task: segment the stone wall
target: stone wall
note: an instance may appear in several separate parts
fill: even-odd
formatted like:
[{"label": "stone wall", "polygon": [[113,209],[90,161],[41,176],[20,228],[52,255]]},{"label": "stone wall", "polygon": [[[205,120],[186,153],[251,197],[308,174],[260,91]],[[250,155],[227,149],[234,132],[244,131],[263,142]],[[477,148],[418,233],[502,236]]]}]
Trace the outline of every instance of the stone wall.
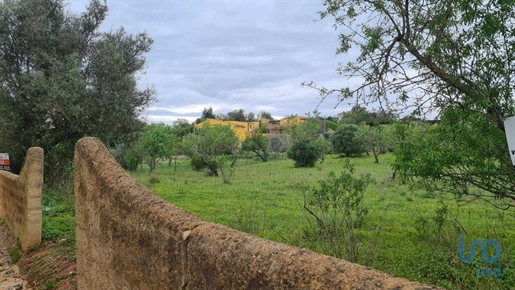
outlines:
[{"label": "stone wall", "polygon": [[16,175],[6,171],[0,171],[0,219],[5,220],[8,226],[15,237],[19,239],[23,252],[41,243],[42,219],[42,204],[41,199],[42,195],[43,173],[43,149],[38,147],[33,147],[28,150],[20,175]]},{"label": "stone wall", "polygon": [[124,172],[101,142],[94,138],[83,138],[76,143],[74,163],[77,230],[77,265],[79,290],[98,289],[334,289],[437,289],[396,277],[365,267],[305,250],[269,241],[219,225],[203,221],[158,197]]}]

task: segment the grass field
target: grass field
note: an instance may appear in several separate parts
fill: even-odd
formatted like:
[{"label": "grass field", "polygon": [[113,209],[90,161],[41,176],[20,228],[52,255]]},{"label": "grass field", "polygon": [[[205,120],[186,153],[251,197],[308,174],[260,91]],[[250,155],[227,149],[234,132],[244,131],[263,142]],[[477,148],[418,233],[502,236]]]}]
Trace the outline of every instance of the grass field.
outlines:
[{"label": "grass field", "polygon": [[[354,232],[358,240],[351,244],[343,237],[337,241],[347,247],[355,247],[359,254],[358,262],[398,276],[451,289],[515,289],[514,269],[515,211],[498,210],[482,201],[465,200],[457,203],[452,194],[440,194],[427,192],[415,184],[402,184],[399,180],[392,181],[390,164],[395,156],[387,154],[380,156],[380,164],[374,164],[372,155],[350,159],[356,166],[357,174],[370,173],[375,181],[366,191],[364,205],[369,210],[364,226]],[[202,172],[192,171],[187,158],[177,160],[177,169],[164,162],[158,166],[155,174],[149,176],[147,168],[131,173],[135,178],[168,201],[205,220],[221,224],[271,240],[311,249],[323,253],[346,258],[343,253],[334,253],[329,242],[325,242],[316,237],[314,220],[302,207],[304,194],[307,188],[315,186],[332,171],[339,173],[342,169],[342,159],[335,155],[329,155],[324,162],[312,168],[294,168],[291,160],[277,159],[264,164],[255,158],[239,158],[234,172],[227,172],[227,178],[209,176]],[[464,264],[458,257],[459,232],[466,232],[466,254],[470,248],[471,240],[492,238],[499,243],[502,249],[501,259],[492,265],[482,262],[478,247],[476,258],[472,264]],[[501,265],[502,277],[486,276],[487,270],[480,270],[478,278],[477,267],[493,269]],[[493,250],[489,248],[489,257],[493,256]]]}]

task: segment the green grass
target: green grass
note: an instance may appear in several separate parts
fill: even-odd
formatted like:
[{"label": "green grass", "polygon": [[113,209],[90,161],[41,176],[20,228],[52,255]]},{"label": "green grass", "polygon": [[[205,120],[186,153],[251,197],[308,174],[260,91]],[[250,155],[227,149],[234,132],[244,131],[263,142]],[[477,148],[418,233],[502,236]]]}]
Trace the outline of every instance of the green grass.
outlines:
[{"label": "green grass", "polygon": [[8,253],[12,264],[13,264],[17,263],[21,256],[21,253],[19,245],[10,249],[9,249]]},{"label": "green grass", "polygon": [[68,183],[60,186],[44,190],[42,200],[42,241],[54,241],[62,239],[67,239],[71,244],[75,245],[75,207],[73,189],[73,181],[69,181]]},{"label": "green grass", "polygon": [[[425,283],[435,284],[450,289],[508,289],[515,287],[514,270],[515,212],[498,210],[481,201],[460,204],[455,201],[452,194],[439,194],[427,192],[418,186],[390,180],[391,172],[390,165],[394,157],[388,154],[380,156],[380,164],[374,164],[372,155],[350,159],[356,166],[357,174],[370,172],[375,180],[365,194],[365,205],[369,210],[364,227],[355,234],[360,238],[358,246],[367,265],[389,273]],[[291,160],[281,159],[263,163],[255,158],[239,159],[235,170],[228,183],[221,177],[208,176],[204,173],[191,170],[188,159],[178,160],[177,173],[165,163],[161,164],[152,176],[148,174],[148,168],[130,174],[166,200],[207,221],[218,223],[268,239],[306,248],[328,254],[328,247],[313,235],[313,221],[302,208],[304,192],[333,171],[338,172],[342,170],[341,159],[331,155],[313,168],[294,168]],[[461,229],[465,229],[468,239],[466,244],[468,249],[471,240],[491,238],[499,242],[503,251],[501,259],[503,278],[476,277],[475,267],[461,262],[458,257],[458,235]],[[156,179],[160,182],[150,182]]]}]

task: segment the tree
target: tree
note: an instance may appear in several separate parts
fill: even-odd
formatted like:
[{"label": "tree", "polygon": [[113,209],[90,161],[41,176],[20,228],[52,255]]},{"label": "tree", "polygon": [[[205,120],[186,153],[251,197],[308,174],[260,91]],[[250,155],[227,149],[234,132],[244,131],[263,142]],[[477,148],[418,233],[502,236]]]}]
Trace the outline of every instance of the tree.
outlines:
[{"label": "tree", "polygon": [[214,115],[212,107],[208,107],[210,108],[204,108],[204,110],[203,110],[201,119],[204,120],[210,118],[210,119],[214,119],[215,117],[215,115]]},{"label": "tree", "polygon": [[254,122],[258,121],[255,114],[252,112],[251,112],[247,114],[246,119],[247,122]]},{"label": "tree", "polygon": [[269,144],[270,152],[273,153],[285,153],[287,152],[290,145],[290,138],[288,134],[268,134],[266,136],[268,140]]},{"label": "tree", "polygon": [[379,159],[378,157],[380,153],[385,153],[391,145],[389,143],[392,138],[388,138],[386,130],[381,126],[360,126],[354,136],[353,141],[358,144],[363,144],[364,148],[367,152],[370,151],[373,153],[374,159],[374,163],[379,163]]},{"label": "tree", "polygon": [[288,158],[294,160],[294,167],[314,167],[317,160],[322,159],[326,151],[326,146],[325,142],[321,139],[314,140],[304,139],[295,139],[287,152]]},{"label": "tree", "polygon": [[180,118],[172,122],[172,129],[175,135],[181,140],[187,135],[193,131],[194,126],[186,119],[185,119]]},{"label": "tree", "polygon": [[352,124],[339,125],[341,126],[334,133],[331,137],[331,141],[333,148],[334,152],[339,154],[342,156],[353,156],[360,155],[366,152],[366,149],[364,145],[363,140],[354,138],[359,130],[359,126]]},{"label": "tree", "polygon": [[239,142],[238,138],[234,132],[229,126],[221,125],[212,125],[206,122],[201,128],[197,128],[195,132],[187,136],[184,141],[184,146],[189,156],[193,159],[199,160],[202,164],[208,168],[213,175],[218,176],[218,170],[223,168],[228,164],[227,155],[232,155],[231,167],[234,165],[236,153]]},{"label": "tree", "polygon": [[237,109],[239,110],[234,110],[230,112],[227,113],[227,116],[228,120],[233,121],[237,121],[244,122],[246,121],[246,117],[244,111],[244,109]]},{"label": "tree", "polygon": [[141,146],[145,151],[149,158],[149,162],[150,172],[154,172],[158,161],[162,157],[166,157],[170,158],[174,155],[174,151],[175,145],[178,141],[173,132],[171,127],[167,125],[160,123],[162,124],[153,124],[147,125],[141,137]]},{"label": "tree", "polygon": [[270,112],[262,111],[260,114],[259,112],[258,119],[262,120],[260,119],[267,119],[271,121],[274,121],[275,120],[272,116]]},{"label": "tree", "polygon": [[358,105],[356,105],[352,107],[352,109],[348,112],[342,112],[340,122],[342,124],[352,124],[361,125],[365,124],[370,125],[376,125],[375,116],[371,113],[367,111],[367,109]]},{"label": "tree", "polygon": [[[423,146],[416,152],[410,152],[415,160],[425,160],[430,156],[440,157],[451,152],[461,158],[433,159],[430,164],[437,165],[434,170],[410,170],[407,165],[409,160],[405,159],[404,174],[442,181],[448,190],[470,194],[465,188],[470,185],[480,189],[478,197],[490,196],[504,198],[512,205],[515,198],[515,178],[505,142],[503,119],[515,114],[513,80],[515,73],[515,36],[515,23],[511,20],[515,3],[510,1],[418,1],[355,0],[343,1],[326,0],[325,10],[320,12],[321,18],[335,17],[335,26],[342,26],[338,54],[346,54],[354,47],[360,50],[358,56],[349,63],[340,65],[338,70],[343,75],[363,80],[356,87],[329,89],[310,83],[305,85],[318,89],[324,99],[334,93],[338,94],[339,102],[349,98],[357,97],[364,102],[381,102],[384,106],[413,111],[416,116],[428,113],[439,114],[444,124],[430,134],[433,147]],[[478,151],[478,146],[490,144],[484,151]],[[442,149],[450,151],[441,154]]]},{"label": "tree", "polygon": [[265,135],[256,131],[254,131],[242,144],[242,149],[246,151],[251,151],[255,153],[263,162],[267,162],[270,150],[269,149],[269,141]]},{"label": "tree", "polygon": [[328,146],[325,140],[321,137],[322,129],[317,119],[313,118],[310,118],[299,124],[291,123],[290,132],[292,143],[287,152],[287,157],[295,161],[294,167],[313,167],[318,159],[322,159],[323,162],[325,154],[328,150]]},{"label": "tree", "polygon": [[71,166],[74,144],[80,138],[86,135],[96,136],[109,145],[117,144],[126,135],[142,128],[143,124],[137,117],[154,99],[153,88],[138,89],[136,74],[142,73],[145,66],[144,54],[150,50],[152,40],[144,33],[133,35],[127,34],[122,28],[113,32],[99,33],[98,28],[107,15],[108,7],[97,0],[91,1],[85,12],[77,16],[66,11],[65,4],[59,0],[12,0],[0,2],[0,124],[0,135],[8,141],[1,150],[11,153],[14,170],[20,170],[25,151],[32,146],[41,146],[45,151],[46,175],[56,177]]},{"label": "tree", "polygon": [[392,124],[394,123],[396,119],[394,114],[390,111],[385,111],[385,110],[381,108],[376,112],[371,113],[374,115],[375,121],[376,123],[381,124]]}]

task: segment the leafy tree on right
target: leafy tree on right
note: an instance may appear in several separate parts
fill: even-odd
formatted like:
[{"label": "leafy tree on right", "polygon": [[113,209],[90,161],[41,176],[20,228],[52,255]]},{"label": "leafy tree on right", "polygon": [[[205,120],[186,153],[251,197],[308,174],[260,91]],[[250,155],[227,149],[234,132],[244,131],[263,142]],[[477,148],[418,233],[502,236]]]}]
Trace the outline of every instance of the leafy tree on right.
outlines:
[{"label": "leafy tree on right", "polygon": [[[515,24],[512,20],[515,2],[507,1],[468,1],[463,0],[419,1],[350,0],[346,1],[325,0],[325,10],[319,12],[321,18],[334,17],[336,27],[340,32],[337,54],[346,54],[351,49],[360,49],[355,60],[339,66],[338,70],[342,75],[363,80],[357,86],[332,89],[310,83],[304,85],[318,89],[323,99],[337,93],[339,102],[356,97],[362,102],[378,102],[387,107],[422,116],[428,113],[438,114],[442,123],[433,127],[426,140],[415,151],[403,152],[403,146],[398,146],[396,152],[400,154],[410,154],[410,162],[400,157],[395,165],[400,172],[410,177],[423,177],[437,188],[448,190],[457,194],[474,195],[481,198],[499,197],[505,203],[495,205],[507,208],[515,205],[515,175],[509,157],[504,132],[504,119],[515,114],[513,80],[515,73],[515,40]],[[426,164],[434,165],[430,171]],[[472,191],[470,186],[481,189]]]}]

